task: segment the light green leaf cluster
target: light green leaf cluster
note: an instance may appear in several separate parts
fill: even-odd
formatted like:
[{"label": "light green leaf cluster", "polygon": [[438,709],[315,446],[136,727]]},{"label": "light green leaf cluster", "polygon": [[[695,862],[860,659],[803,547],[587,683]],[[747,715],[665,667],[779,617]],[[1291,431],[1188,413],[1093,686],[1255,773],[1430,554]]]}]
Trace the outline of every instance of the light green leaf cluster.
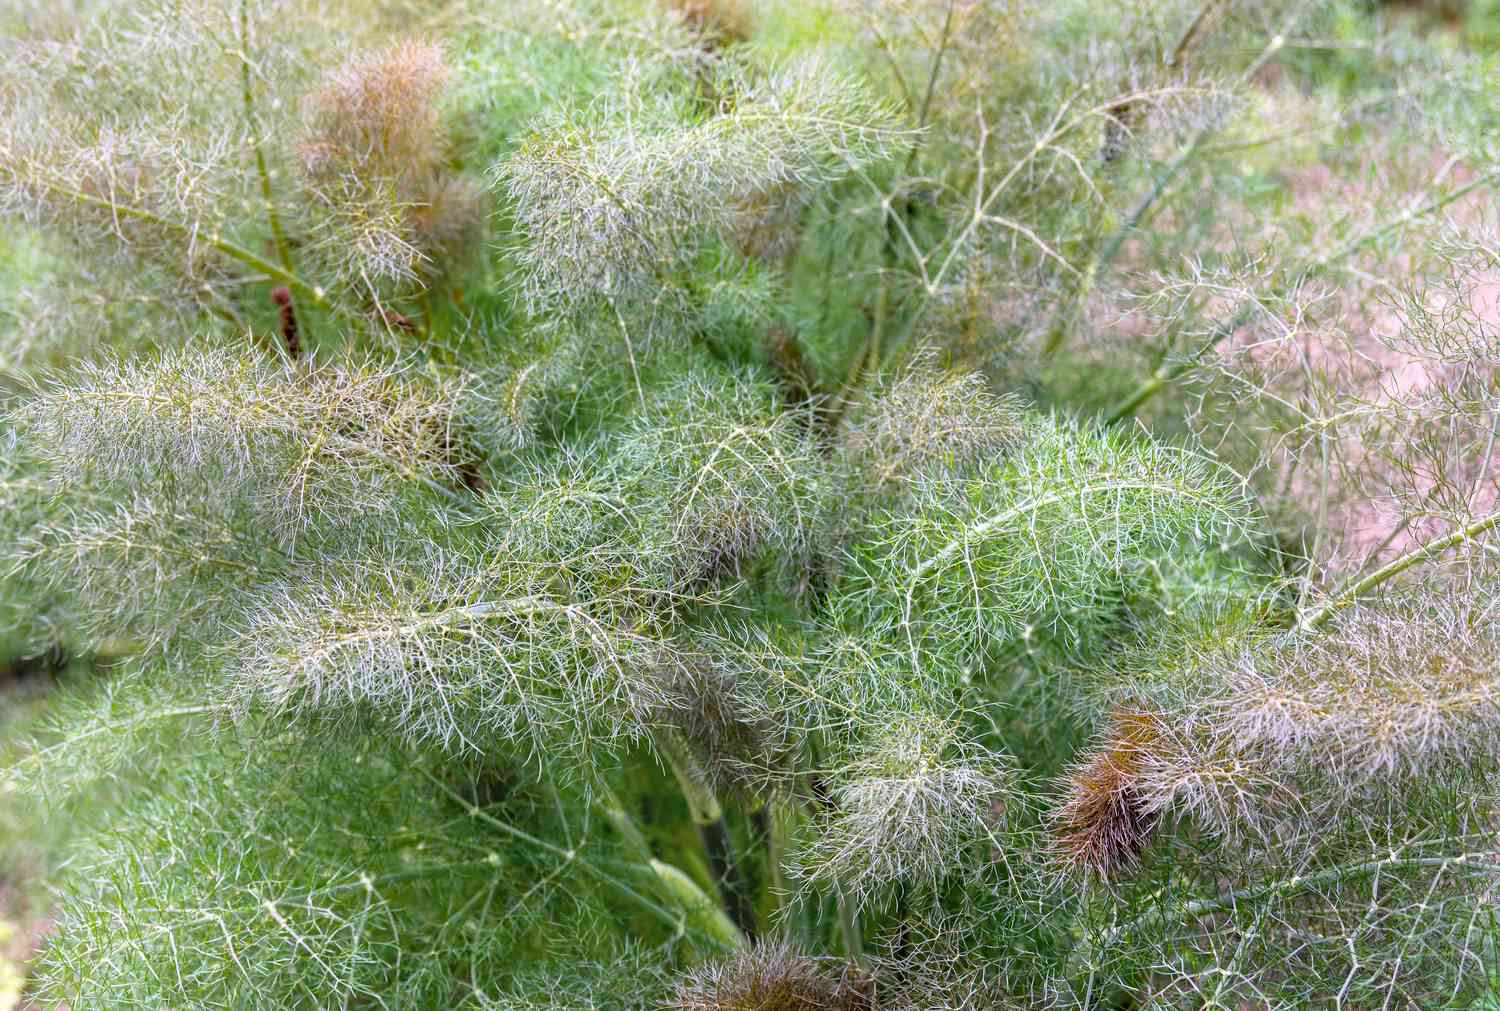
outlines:
[{"label": "light green leaf cluster", "polygon": [[640,731],[637,715],[658,703],[658,673],[682,662],[647,614],[625,593],[585,584],[577,594],[566,593],[553,577],[554,566],[590,565],[589,557],[503,557],[488,565],[472,565],[436,552],[407,565],[363,568],[345,576],[328,571],[291,573],[287,584],[261,597],[236,634],[227,687],[234,696],[284,715],[308,714],[345,722],[367,712],[378,715],[408,738],[480,756],[513,753],[566,768],[566,755],[590,762],[595,751],[615,751]]},{"label": "light green leaf cluster", "polygon": [[312,1007],[380,1000],[395,1006],[489,1007],[499,1003],[532,958],[610,959],[624,952],[627,917],[611,911],[619,894],[638,895],[642,915],[665,914],[657,933],[671,927],[671,913],[635,891],[651,874],[620,859],[617,845],[587,825],[567,822],[561,799],[518,793],[487,798],[492,784],[374,745],[319,738],[299,744],[260,736],[223,739],[176,769],[167,786],[124,806],[76,861],[63,941],[47,951],[45,970],[59,988],[100,1007]]},{"label": "light green leaf cluster", "polygon": [[1149,588],[1153,561],[1203,544],[1233,553],[1253,527],[1253,510],[1238,479],[1198,454],[1061,418],[1032,420],[1025,441],[967,472],[916,483],[908,508],[883,518],[853,550],[839,607],[845,626],[882,629],[904,643],[914,657],[942,656],[963,665],[1030,639],[1052,639],[1070,648],[1083,648],[1088,637]]},{"label": "light green leaf cluster", "polygon": [[[1228,841],[1255,838],[1274,850],[1318,846],[1318,837],[1350,819],[1350,811],[1463,788],[1484,792],[1494,771],[1496,717],[1493,603],[1482,593],[1398,597],[1384,604],[1356,606],[1317,639],[1295,634],[1248,637],[1192,659],[1180,674],[1147,695],[1148,704],[1169,715],[1170,737],[1153,745],[1141,771],[1140,795],[1148,806],[1194,813]],[[1421,820],[1431,808],[1414,806],[1409,816]]]},{"label": "light green leaf cluster", "polygon": [[274,27],[294,6],[274,0],[245,4],[241,11],[213,2],[108,5],[87,18],[51,18],[29,32],[7,33],[5,60],[10,69],[0,132],[0,196],[7,208],[84,241],[100,256],[128,252],[170,266],[186,283],[216,285],[224,281],[215,259],[221,241],[251,247],[262,225],[260,183],[246,154],[266,138],[294,135],[295,102],[261,102],[246,115],[244,70],[256,91],[270,86],[288,97],[304,84],[313,62],[307,56],[329,41],[313,22],[306,32],[282,34]]},{"label": "light green leaf cluster", "polygon": [[242,498],[263,517],[269,531],[291,536],[314,524],[388,509],[409,487],[425,485],[443,494],[461,482],[456,410],[459,388],[414,371],[355,361],[297,366],[253,350],[219,349],[166,352],[156,359],[102,360],[41,384],[16,413],[15,425],[33,441],[60,481],[212,486],[226,505]]},{"label": "light green leaf cluster", "polygon": [[534,309],[575,306],[590,299],[639,301],[670,268],[692,257],[705,237],[730,235],[750,201],[774,191],[793,191],[826,183],[890,157],[910,138],[891,110],[858,81],[824,64],[807,61],[765,75],[728,61],[700,85],[712,96],[725,96],[709,115],[689,118],[680,105],[653,99],[639,109],[613,107],[557,114],[534,125],[527,140],[496,167],[495,175],[526,238],[520,249],[526,296]]},{"label": "light green leaf cluster", "polygon": [[793,875],[842,886],[846,892],[867,902],[895,884],[929,887],[950,873],[977,845],[987,852],[1001,844],[1001,825],[1007,803],[1017,803],[1016,792],[1004,759],[962,741],[955,728],[934,720],[909,719],[874,732],[863,750],[831,782],[828,810],[806,826],[807,836]]}]

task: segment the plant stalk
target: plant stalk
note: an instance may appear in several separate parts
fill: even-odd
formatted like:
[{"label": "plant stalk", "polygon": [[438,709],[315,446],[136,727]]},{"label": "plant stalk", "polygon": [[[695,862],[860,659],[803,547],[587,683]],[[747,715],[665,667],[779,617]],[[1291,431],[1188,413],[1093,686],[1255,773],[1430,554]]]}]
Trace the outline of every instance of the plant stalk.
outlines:
[{"label": "plant stalk", "polygon": [[[866,376],[878,376],[880,368],[890,307],[890,273],[894,268],[897,257],[897,231],[909,223],[912,209],[911,195],[907,192],[902,194],[898,206],[892,206],[889,200],[883,205],[885,233],[881,251],[882,263],[881,277],[871,328],[863,349],[856,359],[830,427],[835,432],[842,418],[843,408],[855,394]],[[917,135],[908,154],[903,175],[911,177],[921,151],[923,134],[929,118],[939,76],[950,45],[956,0],[949,0],[937,48],[930,63],[928,76],[916,123]]]},{"label": "plant stalk", "polygon": [[721,805],[703,781],[686,749],[673,732],[668,730],[654,735],[658,750],[666,759],[678,782],[701,840],[710,870],[730,917],[740,932],[753,941],[757,933],[755,911],[743,867],[734,852],[733,843]]},{"label": "plant stalk", "polygon": [[[514,839],[548,854],[567,864],[574,864],[626,897],[634,901],[672,927],[683,929],[681,917],[602,869],[575,848],[559,846],[508,823],[469,801],[427,770],[422,770],[423,775],[474,818]],[[703,933],[723,947],[732,948],[740,946],[744,940],[727,920],[713,915],[718,909],[704,897],[694,903],[692,899],[703,894],[681,870],[653,859],[648,867],[687,912],[699,913],[698,924]]]},{"label": "plant stalk", "polygon": [[846,956],[862,970],[868,967],[864,949],[862,933],[857,912],[844,887],[841,883],[837,891],[837,912],[840,931]]},{"label": "plant stalk", "polygon": [[[1208,336],[1187,358],[1163,364],[1105,417],[1106,424],[1113,425],[1133,416],[1139,407],[1194,367],[1200,360],[1253,317],[1257,303],[1251,300],[1240,306],[1230,319],[1215,324]],[[1492,170],[1477,177],[1469,183],[1424,205],[1413,207],[1385,224],[1352,239],[1320,256],[1297,275],[1300,282],[1320,276],[1333,265],[1408,223],[1436,212],[1500,177],[1500,170]]]},{"label": "plant stalk", "polygon": [[240,49],[238,55],[241,66],[243,102],[263,199],[265,204],[278,261],[289,275],[295,272],[289,246],[280,219],[273,193],[270,174],[263,149],[258,115],[255,108],[252,84],[252,73],[250,57],[249,0],[242,0],[240,10]]},{"label": "plant stalk", "polygon": [[1313,632],[1337,613],[1377,587],[1417,564],[1435,557],[1448,549],[1475,538],[1500,525],[1500,510],[1445,536],[1424,544],[1371,573],[1352,585],[1338,591],[1325,603],[1300,616],[1296,623],[1297,631]]}]

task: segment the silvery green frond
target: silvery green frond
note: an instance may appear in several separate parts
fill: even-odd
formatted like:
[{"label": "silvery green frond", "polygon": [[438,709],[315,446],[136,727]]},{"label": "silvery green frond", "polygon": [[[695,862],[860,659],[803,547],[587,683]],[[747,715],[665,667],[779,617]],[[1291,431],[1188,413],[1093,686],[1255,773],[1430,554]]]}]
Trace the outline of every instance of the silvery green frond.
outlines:
[{"label": "silvery green frond", "polygon": [[1488,593],[1465,599],[1457,595],[1406,596],[1353,608],[1321,636],[1292,632],[1256,637],[1200,658],[1186,669],[1187,682],[1168,686],[1150,696],[1152,735],[1133,760],[1129,787],[1148,810],[1192,815],[1227,840],[1255,839],[1274,848],[1316,846],[1317,835],[1350,818],[1351,810],[1397,804],[1418,818],[1438,785],[1485,790],[1500,760],[1500,736],[1496,735],[1495,628]]},{"label": "silvery green frond", "polygon": [[70,606],[70,630],[84,641],[103,642],[119,636],[147,649],[168,643],[181,647],[193,636],[210,639],[222,624],[222,605],[278,574],[289,561],[284,552],[255,533],[254,515],[232,500],[222,500],[214,510],[174,509],[159,500],[138,496],[127,502],[108,503],[92,508],[73,504],[60,514],[54,508],[7,551],[18,570],[54,592]]},{"label": "silvery green frond", "polygon": [[541,459],[527,460],[512,471],[502,473],[494,488],[485,493],[481,522],[492,536],[495,557],[568,559],[587,556],[589,564],[575,571],[559,566],[554,578],[562,581],[579,580],[582,586],[596,585],[601,576],[608,585],[623,586],[630,580],[603,574],[618,567],[629,567],[637,561],[635,545],[623,535],[633,520],[619,496],[618,476],[610,471],[608,440],[591,440],[580,446],[568,446]]},{"label": "silvery green frond", "polygon": [[780,710],[804,726],[816,729],[825,739],[849,753],[858,752],[868,741],[867,734],[888,729],[892,716],[951,715],[956,711],[955,692],[974,671],[948,657],[924,657],[915,665],[904,641],[826,622],[810,623],[785,642],[752,639],[739,647],[744,655],[756,657],[756,664],[770,675],[765,681]]},{"label": "silvery green frond", "polygon": [[26,997],[72,1008],[826,1011],[1293,1011],[1479,1007],[1500,978],[1500,713],[1497,591],[1496,237],[1484,213],[1500,177],[1478,2],[1442,30],[1357,0],[1127,0],[1107,8],[1081,0],[13,0],[0,16],[0,707],[0,815],[0,910],[6,931],[15,853],[39,854],[59,914]]},{"label": "silvery green frond", "polygon": [[621,501],[654,503],[636,511],[646,578],[676,592],[696,592],[726,577],[739,577],[759,560],[769,556],[795,570],[826,495],[825,465],[796,414],[778,408],[767,386],[741,379],[691,376],[667,385],[633,421],[614,446],[607,465],[618,484]]},{"label": "silvery green frond", "polygon": [[515,152],[496,166],[495,176],[526,238],[515,252],[523,266],[526,296],[534,307],[575,306],[593,299],[630,299],[647,293],[665,270],[693,255],[705,237],[727,233],[735,224],[737,204],[784,184],[815,187],[892,155],[907,137],[891,112],[860,83],[820,62],[808,61],[760,75],[747,67],[724,65],[714,87],[734,100],[708,115],[690,119],[657,111],[653,120],[610,115],[610,110],[575,112],[540,122]]},{"label": "silvery green frond", "polygon": [[48,592],[44,578],[20,562],[26,548],[54,512],[49,484],[11,430],[0,430],[0,626],[5,628],[12,648],[19,647],[25,652],[41,651],[57,641],[57,632],[50,627],[56,621],[66,625],[69,619],[65,604]]},{"label": "silvery green frond", "polygon": [[49,812],[80,811],[101,801],[101,792],[113,800],[176,769],[180,751],[197,751],[217,724],[228,720],[229,707],[203,699],[203,672],[192,665],[148,658],[121,664],[106,677],[90,679],[56,701],[39,721],[7,743],[0,768],[0,792],[36,798]]},{"label": "silvery green frond", "polygon": [[528,123],[561,107],[585,107],[610,95],[616,101],[625,86],[649,92],[651,82],[678,90],[702,62],[703,53],[687,31],[655,0],[584,0],[563,3],[556,0],[468,0],[449,9],[458,42],[451,55],[457,76],[453,86],[457,104],[474,112],[480,161],[487,165],[510,153],[525,134]]},{"label": "silvery green frond", "polygon": [[461,754],[531,758],[561,768],[585,769],[641,733],[640,715],[664,702],[658,674],[680,662],[675,649],[654,631],[652,622],[626,591],[581,581],[567,594],[555,582],[559,569],[587,570],[600,564],[585,552],[573,557],[515,555],[508,548],[489,562],[435,548],[412,562],[352,566],[342,570],[325,565],[291,578],[265,595],[239,628],[228,665],[228,692],[242,704],[338,724],[373,715],[410,740],[432,743]]},{"label": "silvery green frond", "polygon": [[311,190],[328,227],[326,234],[308,247],[308,256],[326,269],[326,274],[349,286],[367,285],[399,291],[419,286],[421,275],[432,269],[432,257],[419,242],[411,222],[423,205],[399,190],[393,182],[377,178],[354,183],[338,175],[333,180]]},{"label": "silvery green frond", "polygon": [[900,371],[874,384],[850,410],[840,433],[842,459],[859,474],[859,486],[893,490],[923,479],[955,474],[967,467],[992,461],[1025,438],[1024,419],[1015,400],[993,395],[979,374],[939,369],[932,350],[916,354]]},{"label": "silvery green frond", "polygon": [[0,226],[0,251],[9,265],[0,283],[0,331],[6,335],[0,346],[0,401],[9,401],[25,384],[26,373],[60,365],[98,347],[139,347],[149,343],[153,335],[187,332],[198,322],[193,312],[168,299],[129,299],[133,285],[169,283],[162,270],[136,263],[128,280],[110,269],[69,254],[64,244],[46,230],[11,221]]},{"label": "silvery green frond", "polygon": [[[1152,965],[1153,993],[1168,1007],[1199,1007],[1205,1002],[1258,1000],[1271,1007],[1305,1008],[1337,994],[1352,1002],[1418,1007],[1468,1006],[1488,987],[1488,943],[1482,939],[1500,877],[1490,841],[1494,832],[1490,801],[1467,790],[1438,789],[1430,796],[1432,811],[1396,826],[1384,820],[1393,812],[1384,806],[1368,809],[1368,822],[1322,833],[1315,848],[1286,846],[1264,862],[1240,851],[1180,845],[1161,855],[1156,866],[1171,860],[1171,874],[1146,873],[1138,884],[1117,889],[1084,922],[1084,940],[1070,957],[1070,974],[1059,980],[1063,1007],[1087,1007],[1090,995],[1139,985],[1140,965]],[[1136,911],[1126,918],[1117,914],[1121,901]]]},{"label": "silvery green frond", "polygon": [[892,1011],[1029,1011],[1036,1008],[1073,1008],[1056,994],[1056,981],[1047,974],[1056,958],[1058,924],[1046,922],[1047,916],[1071,911],[1065,898],[1047,894],[1045,907],[1024,901],[1013,889],[997,889],[998,893],[962,900],[945,910],[929,909],[926,916],[916,916],[896,951],[883,951],[873,959],[883,1008]]},{"label": "silvery green frond", "polygon": [[1433,776],[1492,769],[1500,758],[1500,631],[1487,592],[1471,591],[1421,597],[1397,596],[1389,602],[1358,606],[1347,612],[1325,635],[1292,637],[1247,648],[1226,658],[1215,672],[1224,682],[1224,731],[1244,747],[1310,766],[1355,791],[1379,781],[1413,786]]},{"label": "silvery green frond", "polygon": [[[101,244],[102,235],[110,252],[118,252],[118,244],[147,251],[179,277],[177,299],[191,297],[193,288],[220,282],[224,270],[213,240],[218,240],[217,220],[181,220],[188,215],[206,217],[219,208],[249,199],[223,180],[212,178],[211,165],[174,163],[175,152],[163,146],[162,139],[105,129],[87,147],[66,151],[24,146],[13,136],[0,137],[0,180],[9,191],[0,193],[1,200],[28,208],[29,219],[50,231],[63,234],[82,246]],[[206,162],[226,160],[230,137],[215,138],[203,155]],[[41,109],[8,108],[5,116],[30,122],[51,121]],[[193,193],[195,203],[186,207],[162,197],[164,192]],[[191,232],[202,227],[202,237],[194,242]]]},{"label": "silvery green frond", "polygon": [[590,552],[598,561],[623,566],[634,592],[661,602],[695,600],[720,585],[767,569],[786,582],[804,577],[809,534],[827,500],[826,464],[796,415],[780,410],[769,384],[751,378],[720,375],[704,370],[670,378],[652,391],[645,405],[617,427],[529,460],[498,477],[482,508],[505,529],[502,541],[511,548],[528,542],[562,554]]},{"label": "silvery green frond", "polygon": [[741,650],[741,643],[700,637],[693,643],[701,652],[660,674],[661,704],[645,715],[645,721],[674,735],[693,761],[704,784],[718,797],[759,801],[790,791],[796,779],[799,753],[813,728],[798,723],[777,707],[775,692],[767,687],[765,670],[771,658]]},{"label": "silvery green frond", "polygon": [[869,738],[828,781],[829,805],[811,824],[806,847],[796,858],[796,873],[812,885],[836,885],[863,904],[898,882],[926,888],[965,865],[965,851],[982,844],[985,857],[995,847],[1008,803],[1013,803],[1010,772],[1002,758],[981,748],[965,747],[953,727],[932,719],[893,717],[887,726],[871,731]]},{"label": "silvery green frond", "polygon": [[523,449],[535,443],[542,417],[547,407],[547,397],[563,380],[576,373],[578,354],[573,346],[565,343],[540,349],[535,354],[500,365],[492,365],[474,373],[459,406],[460,415],[471,422],[476,439],[490,457],[497,458]]},{"label": "silvery green frond", "polygon": [[[274,28],[294,6],[277,0],[251,0],[230,19],[221,4],[199,0],[174,5],[148,1],[111,4],[91,19],[45,21],[6,40],[4,59],[10,71],[0,102],[0,203],[66,233],[103,258],[129,251],[166,267],[195,286],[217,278],[223,265],[221,241],[252,249],[265,211],[253,150],[268,136],[292,137],[296,94],[324,37],[312,24],[292,34]],[[254,62],[253,92],[263,92],[252,121],[243,114],[246,60]],[[279,168],[290,160],[271,147],[271,163]],[[236,39],[243,26],[251,37]]]},{"label": "silvery green frond", "polygon": [[459,388],[411,369],[350,360],[291,364],[252,350],[216,348],[162,352],[159,356],[89,362],[44,380],[12,417],[47,466],[65,483],[101,479],[109,483],[171,487],[198,480],[225,498],[246,497],[266,514],[272,533],[296,534],[314,522],[348,522],[356,512],[384,510],[414,488],[431,488],[450,498],[463,481],[455,450],[454,402]]}]

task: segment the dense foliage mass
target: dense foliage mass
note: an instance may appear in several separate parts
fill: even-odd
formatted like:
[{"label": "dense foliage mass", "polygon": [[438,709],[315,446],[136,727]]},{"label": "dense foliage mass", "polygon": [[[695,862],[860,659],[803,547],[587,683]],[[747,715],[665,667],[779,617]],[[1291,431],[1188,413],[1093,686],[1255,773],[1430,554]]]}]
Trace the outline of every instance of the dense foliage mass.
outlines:
[{"label": "dense foliage mass", "polygon": [[1297,0],[1058,0],[127,0],[104,3],[7,0],[0,16],[0,645],[20,669],[55,668],[41,717],[6,721],[0,872],[38,876],[55,921],[30,982],[38,1006],[75,1008],[699,1009],[705,1011],[1071,1009],[1480,1008],[1499,977],[1500,587],[1487,534],[1500,523],[1496,371],[1500,247],[1487,212],[1500,164],[1490,6],[1430,35],[1416,14]]}]

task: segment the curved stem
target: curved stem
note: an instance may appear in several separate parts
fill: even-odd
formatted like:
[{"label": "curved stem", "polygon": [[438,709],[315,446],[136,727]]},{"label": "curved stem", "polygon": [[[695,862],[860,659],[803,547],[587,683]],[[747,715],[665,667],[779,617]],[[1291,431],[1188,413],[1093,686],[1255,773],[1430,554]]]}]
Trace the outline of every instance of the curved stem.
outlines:
[{"label": "curved stem", "polygon": [[743,868],[734,852],[732,839],[720,803],[702,779],[685,747],[671,730],[654,733],[652,740],[676,777],[703,845],[709,868],[731,918],[740,932],[752,939],[756,936],[756,920],[753,902]]},{"label": "curved stem", "polygon": [[774,921],[784,907],[789,890],[787,886],[784,867],[787,829],[785,823],[787,813],[769,800],[760,810],[760,820],[763,824],[762,830],[765,840],[765,849]]},{"label": "curved stem", "polygon": [[736,858],[726,820],[722,816],[712,821],[699,825],[698,829],[712,874],[728,909],[732,921],[747,938],[754,940],[756,933],[755,913],[742,868]]},{"label": "curved stem", "polygon": [[1179,65],[1197,35],[1198,31],[1209,15],[1219,4],[1222,0],[1206,0],[1192,19],[1179,36],[1177,42],[1165,60],[1165,65],[1170,68],[1174,68]]}]

